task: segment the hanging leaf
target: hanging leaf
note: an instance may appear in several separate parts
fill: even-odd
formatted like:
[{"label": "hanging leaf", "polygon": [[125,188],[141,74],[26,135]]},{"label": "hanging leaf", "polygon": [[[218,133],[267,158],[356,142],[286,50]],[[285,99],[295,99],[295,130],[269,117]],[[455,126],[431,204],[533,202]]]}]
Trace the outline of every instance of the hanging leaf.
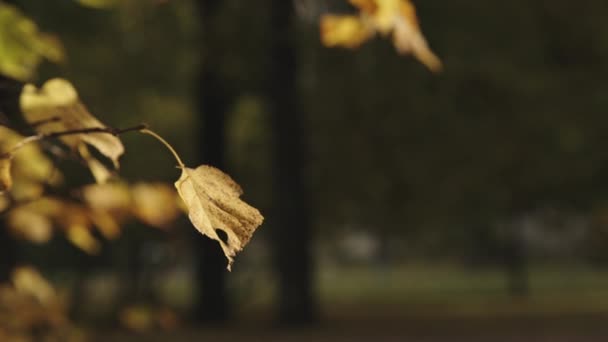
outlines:
[{"label": "hanging leaf", "polygon": [[[262,223],[263,218],[259,211],[238,198],[242,193],[241,187],[227,175],[214,167],[203,165],[195,169],[184,167],[180,178],[175,184],[179,194],[184,201],[189,211],[189,218],[197,229],[205,235],[219,242],[224,253],[229,261],[228,269],[230,269],[234,257],[249,241],[256,228]],[[218,229],[223,231],[224,237],[220,236]]]},{"label": "hanging leaf", "polygon": [[33,77],[38,66],[44,59],[54,62],[61,62],[64,58],[64,52],[62,47],[58,40],[53,36],[39,32],[38,28],[34,22],[22,14],[16,7],[0,2],[0,73],[13,78],[23,81],[29,80]]},{"label": "hanging leaf", "polygon": [[385,36],[392,35],[393,44],[400,54],[411,54],[428,67],[431,71],[438,72],[442,67],[441,61],[430,49],[419,27],[414,5],[408,0],[349,0],[360,12],[359,16],[344,16],[326,15],[321,18],[321,39],[324,45],[329,47],[340,46],[348,48],[354,48],[374,36],[376,32]]},{"label": "hanging leaf", "polygon": [[[79,99],[77,92],[69,81],[62,79],[57,78],[47,81],[39,90],[32,84],[25,85],[20,97],[20,106],[27,122],[34,125],[38,133],[45,134],[67,131],[80,130],[90,128],[109,128],[93,116],[89,112]],[[99,164],[92,161],[87,149],[83,147],[85,143],[92,146],[113,162],[115,168],[119,168],[119,158],[124,152],[124,147],[118,137],[107,133],[83,133],[60,137],[62,142],[80,154],[87,162],[98,181],[103,182],[109,178],[109,171],[105,172]]]},{"label": "hanging leaf", "polygon": [[153,136],[167,147],[175,157],[182,171],[181,177],[175,182],[175,186],[188,211],[189,218],[197,230],[208,237],[218,241],[228,261],[227,267],[230,271],[236,253],[242,250],[249,241],[255,231],[262,223],[264,218],[257,209],[239,199],[243,192],[240,186],[226,174],[214,167],[202,165],[194,169],[186,167],[177,153],[170,144],[157,134],[147,129],[143,129],[139,132]]}]

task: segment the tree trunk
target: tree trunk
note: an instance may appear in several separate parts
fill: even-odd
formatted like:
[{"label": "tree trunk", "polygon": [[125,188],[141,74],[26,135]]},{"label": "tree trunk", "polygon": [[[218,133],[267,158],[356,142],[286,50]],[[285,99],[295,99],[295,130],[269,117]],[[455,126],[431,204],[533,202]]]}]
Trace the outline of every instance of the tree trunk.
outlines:
[{"label": "tree trunk", "polygon": [[[22,84],[18,82],[8,78],[0,76],[0,124],[5,125],[13,122],[19,115],[18,100]],[[11,272],[18,262],[16,242],[8,231],[8,227],[0,220],[0,282],[8,280]]]},{"label": "tree trunk", "polygon": [[294,38],[294,14],[293,1],[283,0],[273,0],[271,11],[271,61],[272,69],[270,73],[268,98],[270,106],[274,136],[274,177],[275,199],[274,222],[271,226],[275,261],[279,279],[278,310],[280,323],[288,325],[300,325],[313,323],[316,317],[316,308],[313,291],[313,264],[311,252],[312,234],[309,209],[308,194],[305,183],[305,160],[304,119],[297,104],[297,60]]},{"label": "tree trunk", "polygon": [[514,297],[527,297],[529,293],[528,260],[525,239],[523,235],[523,221],[521,215],[515,217],[515,222],[511,224],[509,231],[504,242],[503,249],[504,264],[507,278],[507,289],[509,294]]},{"label": "tree trunk", "polygon": [[[203,33],[202,51],[203,55],[199,79],[198,96],[201,119],[200,140],[200,154],[203,163],[212,165],[221,169],[225,168],[225,117],[229,104],[229,94],[217,67],[221,60],[215,53],[215,48],[211,42],[216,40],[209,37],[216,32],[213,28],[214,16],[221,1],[217,0],[200,0],[199,7]],[[200,296],[195,309],[196,318],[202,323],[220,323],[228,321],[231,315],[226,283],[227,272],[226,267],[227,262],[218,243],[196,232],[198,260],[197,279],[199,286]]]}]

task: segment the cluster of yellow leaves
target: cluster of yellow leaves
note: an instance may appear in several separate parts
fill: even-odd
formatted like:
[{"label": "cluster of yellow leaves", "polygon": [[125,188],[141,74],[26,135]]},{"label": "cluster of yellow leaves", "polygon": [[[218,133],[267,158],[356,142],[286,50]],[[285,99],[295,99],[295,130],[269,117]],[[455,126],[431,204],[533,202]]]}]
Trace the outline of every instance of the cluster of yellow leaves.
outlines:
[{"label": "cluster of yellow leaves", "polygon": [[25,85],[20,98],[20,104],[26,120],[34,126],[39,135],[26,138],[8,128],[0,126],[0,190],[5,191],[0,198],[0,210],[5,211],[5,218],[11,233],[35,243],[45,243],[52,237],[54,229],[60,230],[73,244],[89,253],[97,253],[102,245],[92,232],[95,227],[106,239],[115,239],[120,233],[120,225],[127,218],[134,217],[152,226],[166,228],[180,213],[180,202],[175,190],[164,184],[152,184],[140,183],[130,187],[122,183],[105,183],[110,174],[109,170],[88,152],[88,146],[92,146],[118,166],[118,159],[124,152],[124,147],[118,138],[108,133],[80,133],[58,137],[61,142],[86,161],[99,183],[82,188],[82,201],[76,201],[63,198],[44,196],[45,186],[59,186],[63,177],[37,144],[32,143],[31,139],[54,133],[107,127],[89,113],[80,101],[74,88],[69,82],[61,79],[48,80],[39,90],[33,85]]},{"label": "cluster of yellow leaves", "polygon": [[53,36],[40,32],[34,22],[25,16],[16,7],[0,2],[0,73],[16,79],[24,81],[31,79],[38,65],[45,59],[55,62],[61,62],[64,58],[64,54],[63,49],[58,40]]},{"label": "cluster of yellow leaves", "polygon": [[95,227],[104,238],[111,240],[117,238],[120,234],[122,225],[125,221],[134,217],[148,225],[160,228],[166,228],[181,214],[180,207],[180,201],[175,191],[166,184],[156,183],[138,183],[131,187],[122,183],[109,183],[101,185],[95,184],[86,186],[81,190],[83,201],[79,202],[56,197],[41,197],[13,207],[6,212],[6,220],[9,230],[16,236],[35,243],[44,243],[50,240],[55,230],[62,232],[70,242],[87,253],[94,254],[100,251],[102,245],[94,233]]},{"label": "cluster of yellow leaves", "polygon": [[17,341],[22,342],[37,341],[84,341],[84,335],[73,327],[67,316],[67,306],[65,302],[52,286],[35,270],[29,267],[19,267],[13,271],[10,284],[0,284],[0,341]]},{"label": "cluster of yellow leaves", "polygon": [[359,16],[349,15],[326,15],[321,18],[320,26],[321,38],[323,44],[329,47],[339,46],[349,48],[355,48],[379,33],[384,36],[392,35],[393,44],[399,53],[413,55],[431,70],[436,72],[441,70],[442,66],[441,61],[430,49],[420,29],[414,6],[409,0],[348,0],[351,4],[358,8],[360,12]]},{"label": "cluster of yellow leaves", "polygon": [[[28,202],[7,209],[9,226],[19,235],[36,242],[47,242],[51,236],[53,226],[62,229],[70,241],[87,252],[94,253],[99,250],[100,244],[91,232],[94,226],[108,239],[115,238],[120,232],[119,226],[127,217],[135,217],[152,226],[164,228],[179,215],[180,203],[183,203],[191,221],[200,232],[219,242],[228,260],[228,270],[237,252],[244,248],[263,219],[259,211],[241,200],[242,190],[238,184],[227,175],[214,167],[203,165],[195,169],[186,167],[171,146],[161,137],[149,130],[142,128],[141,133],[150,134],[167,146],[175,156],[183,173],[174,186],[183,202],[179,201],[174,189],[162,184],[137,184],[131,187],[117,182],[106,182],[112,173],[89,153],[89,145],[111,160],[118,169],[118,159],[124,152],[124,148],[117,136],[111,135],[113,131],[91,115],[80,101],[75,89],[67,80],[53,79],[48,81],[39,89],[29,84],[24,87],[20,99],[20,105],[25,118],[36,130],[38,135],[25,138],[7,128],[0,127],[0,190],[4,191],[3,201],[8,198],[17,203]],[[61,179],[59,172],[54,169],[53,165],[33,142],[50,136],[57,137],[72,151],[86,161],[98,183],[82,189],[82,202],[76,202],[43,196],[44,184]],[[27,195],[17,195],[24,190],[16,184],[28,184],[20,179],[33,179]]]},{"label": "cluster of yellow leaves", "polygon": [[0,192],[15,189],[11,193],[15,200],[24,200],[41,196],[43,192],[43,184],[56,185],[61,184],[62,178],[61,173],[55,169],[53,164],[36,144],[25,144],[19,149],[19,153],[12,153],[12,149],[27,138],[6,127],[0,125]]},{"label": "cluster of yellow leaves", "polygon": [[[26,121],[35,126],[36,131],[41,134],[50,134],[58,132],[71,131],[93,128],[108,128],[92,115],[81,102],[75,89],[70,82],[63,79],[56,78],[48,81],[38,90],[33,84],[26,84],[20,96],[20,107]],[[124,152],[124,147],[119,138],[107,133],[84,133],[64,136],[59,138],[64,144],[80,155],[89,167],[97,182],[104,183],[111,177],[112,173],[104,164],[91,155],[88,146],[92,146],[113,162],[115,168],[119,167],[119,158]]]}]

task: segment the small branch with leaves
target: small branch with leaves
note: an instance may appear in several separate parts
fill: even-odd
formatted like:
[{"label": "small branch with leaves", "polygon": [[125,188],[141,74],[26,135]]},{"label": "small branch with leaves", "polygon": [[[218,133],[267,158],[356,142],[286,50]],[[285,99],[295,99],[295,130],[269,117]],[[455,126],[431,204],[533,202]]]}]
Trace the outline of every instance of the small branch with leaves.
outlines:
[{"label": "small branch with leaves", "polygon": [[[39,89],[30,84],[24,86],[20,99],[20,107],[25,119],[38,134],[30,136],[12,139],[17,141],[9,148],[0,154],[0,191],[11,191],[12,183],[11,163],[14,157],[28,145],[45,140],[59,139],[62,143],[75,152],[85,161],[98,183],[108,182],[111,173],[106,166],[94,157],[89,151],[91,147],[112,161],[115,169],[119,169],[119,159],[125,150],[119,136],[128,132],[139,132],[153,137],[164,145],[174,156],[182,173],[174,185],[187,208],[189,217],[194,226],[203,234],[217,241],[221,246],[228,260],[228,269],[230,269],[235,256],[249,241],[255,231],[263,221],[263,217],[258,210],[241,200],[242,188],[226,174],[212,166],[202,165],[194,169],[186,166],[175,149],[162,137],[148,128],[145,124],[119,129],[106,126],[93,116],[81,102],[74,87],[65,79],[50,79]],[[221,239],[218,230],[222,230],[227,238]]]}]

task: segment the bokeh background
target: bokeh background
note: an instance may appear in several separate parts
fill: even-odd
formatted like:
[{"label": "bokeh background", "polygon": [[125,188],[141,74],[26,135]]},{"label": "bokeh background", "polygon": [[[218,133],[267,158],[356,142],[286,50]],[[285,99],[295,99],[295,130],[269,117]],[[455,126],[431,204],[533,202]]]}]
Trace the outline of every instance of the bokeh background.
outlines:
[{"label": "bokeh background", "polygon": [[[607,142],[608,2],[600,0],[415,1],[423,32],[444,64],[444,71],[435,75],[414,59],[397,54],[388,39],[377,38],[354,50],[326,48],[319,41],[319,17],[328,13],[351,13],[355,10],[344,0],[180,0],[125,0],[112,9],[94,10],[70,1],[12,0],[45,31],[55,33],[65,46],[67,60],[60,64],[45,63],[38,72],[37,83],[56,76],[70,79],[93,114],[114,128],[146,123],[172,143],[189,164],[210,163],[230,173],[245,189],[244,199],[261,210],[267,219],[227,274],[219,246],[198,234],[184,217],[167,232],[134,223],[124,227],[121,239],[106,243],[100,255],[89,257],[59,237],[41,247],[21,241],[11,257],[36,266],[57,285],[70,293],[73,318],[99,335],[116,340],[230,340],[258,338],[282,340],[505,341],[602,341],[608,334],[608,165]],[[173,181],[180,175],[171,156],[153,140],[137,134],[125,134],[121,176],[128,181]],[[133,333],[122,325],[117,312],[130,305],[167,307],[179,317],[179,324],[165,332],[156,327]]]}]

